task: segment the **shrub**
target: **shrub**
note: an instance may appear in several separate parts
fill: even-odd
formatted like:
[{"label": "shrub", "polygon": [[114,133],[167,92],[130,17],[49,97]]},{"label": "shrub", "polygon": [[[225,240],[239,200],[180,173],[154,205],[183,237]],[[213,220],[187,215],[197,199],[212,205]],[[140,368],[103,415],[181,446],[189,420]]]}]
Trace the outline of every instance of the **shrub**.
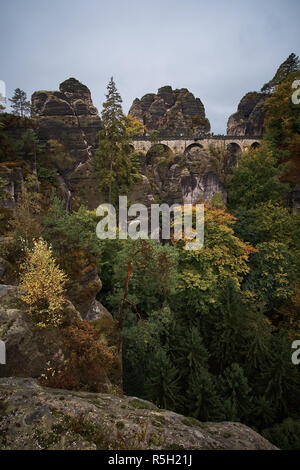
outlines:
[{"label": "shrub", "polygon": [[38,241],[34,240],[32,249],[26,249],[26,258],[24,264],[22,265],[21,286],[24,291],[22,299],[28,306],[28,313],[31,315],[38,326],[44,328],[48,326],[58,327],[62,321],[62,311],[65,303],[64,292],[64,285],[67,278],[65,274],[57,265],[55,260],[52,255],[52,250],[41,237]]},{"label": "shrub", "polygon": [[114,347],[108,345],[102,336],[102,332],[94,326],[85,321],[80,320],[61,330],[67,348],[70,352],[70,359],[64,367],[49,367],[46,372],[42,377],[42,384],[49,387],[73,390],[82,390],[92,392],[100,392],[107,391],[108,377],[117,359],[116,351]]}]

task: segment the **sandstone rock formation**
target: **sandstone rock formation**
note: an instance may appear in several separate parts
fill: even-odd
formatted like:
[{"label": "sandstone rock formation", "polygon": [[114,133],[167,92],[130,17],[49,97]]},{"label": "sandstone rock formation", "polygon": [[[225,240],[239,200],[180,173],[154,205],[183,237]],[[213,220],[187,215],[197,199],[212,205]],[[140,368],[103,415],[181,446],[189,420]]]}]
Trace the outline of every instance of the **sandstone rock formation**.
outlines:
[{"label": "sandstone rock formation", "polygon": [[10,210],[14,209],[16,203],[22,187],[23,175],[22,169],[17,162],[7,162],[0,164],[0,179],[2,180],[5,197],[0,197],[0,206]]},{"label": "sandstone rock formation", "polygon": [[85,450],[154,449],[175,450],[179,449],[220,450],[277,450],[274,446],[250,428],[239,423],[202,423],[193,418],[188,418],[173,412],[160,409],[149,402],[131,397],[120,397],[107,394],[98,394],[43,388],[33,379],[5,378],[0,380],[0,450]]},{"label": "sandstone rock formation", "polygon": [[[64,344],[64,341],[59,329],[36,329],[30,317],[26,313],[20,302],[20,291],[18,287],[14,286],[0,285],[0,339],[6,343],[6,348],[7,364],[0,367],[0,376],[4,377],[12,375],[24,377],[28,376],[35,377],[40,377],[45,370],[48,362],[63,364],[69,358],[69,354]],[[80,319],[80,315],[71,304],[68,304],[68,310],[70,321]]]},{"label": "sandstone rock formation", "polygon": [[[32,96],[33,111],[39,125],[38,134],[40,139],[49,145],[48,165],[52,163],[59,173],[61,189],[68,201],[71,195],[76,196],[90,206],[95,206],[97,197],[97,184],[95,180],[95,171],[93,165],[93,157],[97,144],[97,134],[102,126],[97,110],[93,105],[89,89],[73,77],[60,84],[59,91],[36,91]],[[61,157],[57,158],[58,153]]]},{"label": "sandstone rock formation", "polygon": [[187,148],[184,154],[175,154],[161,144],[157,144],[152,147],[147,155],[144,169],[152,188],[153,195],[156,200],[166,202],[170,205],[176,203],[196,203],[210,200],[213,195],[217,193],[221,193],[225,202],[227,197],[223,179],[225,167],[225,163],[217,159],[211,151],[206,150],[198,143]]},{"label": "sandstone rock formation", "polygon": [[[0,339],[6,343],[6,364],[0,366],[0,377],[7,377],[12,376],[41,378],[42,374],[46,371],[50,364],[53,369],[65,369],[66,365],[71,361],[74,353],[61,328],[37,328],[21,300],[21,292],[19,287],[0,284]],[[100,302],[94,301],[89,320],[97,320],[97,327],[105,338],[108,344],[112,344],[117,347],[118,336],[112,336],[110,332],[114,329],[115,323],[110,313],[104,308]],[[64,308],[64,328],[73,325],[83,324],[80,314],[69,300]],[[121,379],[121,357],[118,357],[106,382],[120,385]]]},{"label": "sandstone rock formation", "polygon": [[194,135],[210,132],[210,124],[208,120],[205,116],[205,109],[200,99],[194,97],[194,95],[185,88],[173,90],[170,86],[164,86],[158,90],[157,94],[147,94],[140,99],[136,98],[133,103],[130,109],[129,114],[140,120],[146,127],[149,132],[153,130],[159,130],[162,135],[178,135],[183,132],[186,135]]},{"label": "sandstone rock formation", "polygon": [[253,92],[248,92],[241,100],[238,106],[238,111],[229,117],[227,125],[227,135],[238,136],[262,136],[264,131],[263,125],[264,121],[264,113],[263,108],[267,95],[263,93]]}]

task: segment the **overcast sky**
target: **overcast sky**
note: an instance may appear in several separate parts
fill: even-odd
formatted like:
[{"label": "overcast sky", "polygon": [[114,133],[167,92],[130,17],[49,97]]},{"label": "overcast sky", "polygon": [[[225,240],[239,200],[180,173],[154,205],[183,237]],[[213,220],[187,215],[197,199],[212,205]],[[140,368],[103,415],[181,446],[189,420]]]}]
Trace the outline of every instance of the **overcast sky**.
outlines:
[{"label": "overcast sky", "polygon": [[0,78],[6,82],[7,94],[10,98],[14,89],[18,86],[30,95],[37,90],[57,90],[60,82],[70,77],[75,77],[90,88],[95,106],[101,111],[107,84],[112,74],[122,97],[125,111],[127,113],[134,98],[157,90],[161,86],[170,85],[174,88],[187,88],[202,100],[214,133],[225,133],[228,116],[235,111],[242,96],[248,91],[259,90],[264,83],[272,78],[278,66],[292,52],[300,55],[300,0],[80,0],[0,0],[1,27],[0,32]]}]

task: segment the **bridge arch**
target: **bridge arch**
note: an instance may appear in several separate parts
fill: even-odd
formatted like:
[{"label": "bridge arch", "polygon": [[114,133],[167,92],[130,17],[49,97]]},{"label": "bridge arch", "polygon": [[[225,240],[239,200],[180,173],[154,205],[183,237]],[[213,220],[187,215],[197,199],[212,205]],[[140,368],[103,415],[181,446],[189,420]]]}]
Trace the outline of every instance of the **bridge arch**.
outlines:
[{"label": "bridge arch", "polygon": [[152,164],[156,160],[161,159],[165,159],[169,158],[173,156],[173,152],[170,147],[169,148],[166,144],[158,143],[152,145],[146,154],[146,163],[148,164]]},{"label": "bridge arch", "polygon": [[253,142],[250,147],[252,149],[258,149],[256,148],[260,147],[260,143],[258,142]]},{"label": "bridge arch", "polygon": [[191,152],[193,152],[194,148],[195,150],[197,149],[201,149],[205,148],[199,143],[194,143],[190,144],[187,148],[186,146],[185,153],[186,154],[187,154]]},{"label": "bridge arch", "polygon": [[240,145],[235,142],[231,142],[227,144],[226,149],[227,150],[232,154],[235,155],[240,155],[242,153],[242,149],[241,149]]}]

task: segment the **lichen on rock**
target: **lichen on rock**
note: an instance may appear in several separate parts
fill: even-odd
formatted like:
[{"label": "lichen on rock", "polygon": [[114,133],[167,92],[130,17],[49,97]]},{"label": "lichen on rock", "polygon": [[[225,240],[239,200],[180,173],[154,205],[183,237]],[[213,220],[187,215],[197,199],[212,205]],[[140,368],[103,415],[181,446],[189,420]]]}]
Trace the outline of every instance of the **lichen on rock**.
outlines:
[{"label": "lichen on rock", "polygon": [[276,447],[251,429],[239,423],[201,423],[173,412],[159,409],[151,403],[131,397],[50,389],[42,387],[32,378],[2,378],[0,382],[0,450],[7,450],[96,450],[143,449],[228,450],[276,450]]}]

